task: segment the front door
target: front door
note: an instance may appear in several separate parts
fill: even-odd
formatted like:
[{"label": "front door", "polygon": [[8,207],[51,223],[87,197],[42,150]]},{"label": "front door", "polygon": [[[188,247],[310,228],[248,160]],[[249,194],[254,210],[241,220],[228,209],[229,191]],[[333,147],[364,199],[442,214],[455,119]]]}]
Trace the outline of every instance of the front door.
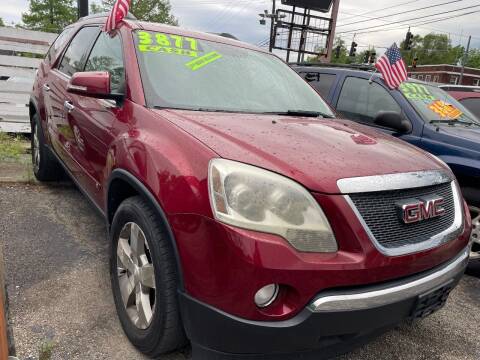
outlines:
[{"label": "front door", "polygon": [[70,79],[73,74],[83,69],[87,55],[95,38],[99,32],[99,27],[82,27],[73,38],[56,68],[52,69],[49,74],[47,81],[49,88],[50,109],[48,109],[49,114],[48,119],[48,130],[52,145],[55,151],[69,170],[80,183],[83,187],[91,183],[80,165],[76,159],[78,158],[79,146],[74,134],[74,130],[71,121],[71,117],[74,95],[67,92],[67,86]]},{"label": "front door", "polygon": [[[108,149],[114,138],[113,128],[117,117],[123,110],[122,106],[114,101],[93,98],[76,94],[71,100],[71,109],[68,114],[68,121],[76,146],[75,151],[71,153],[74,160],[86,172],[88,179],[88,190],[99,204],[103,199],[102,185],[104,181]],[[96,41],[85,63],[83,71],[109,71],[111,78],[111,92],[117,94],[125,94],[125,70],[122,49],[122,43],[120,35],[116,33],[113,37],[102,31]]]}]

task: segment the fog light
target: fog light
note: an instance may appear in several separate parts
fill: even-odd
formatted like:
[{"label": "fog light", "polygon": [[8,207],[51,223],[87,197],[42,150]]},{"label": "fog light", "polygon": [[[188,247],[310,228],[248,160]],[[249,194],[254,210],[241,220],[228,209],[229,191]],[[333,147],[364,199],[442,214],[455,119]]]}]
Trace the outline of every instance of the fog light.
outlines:
[{"label": "fog light", "polygon": [[276,284],[270,284],[260,289],[255,295],[254,300],[255,302],[258,307],[263,308],[267,307],[273,303],[277,297],[279,289],[278,285]]}]

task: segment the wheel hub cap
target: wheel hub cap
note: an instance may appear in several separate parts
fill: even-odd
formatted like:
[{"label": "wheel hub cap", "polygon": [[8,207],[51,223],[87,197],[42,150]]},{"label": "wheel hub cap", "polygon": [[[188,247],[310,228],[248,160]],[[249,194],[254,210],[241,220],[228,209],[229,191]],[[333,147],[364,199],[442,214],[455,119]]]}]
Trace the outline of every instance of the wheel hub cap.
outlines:
[{"label": "wheel hub cap", "polygon": [[135,326],[140,329],[146,329],[150,324],[154,313],[155,303],[155,277],[153,264],[151,259],[150,250],[145,235],[141,229],[137,224],[132,222],[125,225],[120,233],[117,248],[117,265],[119,286],[123,304],[130,319]]},{"label": "wheel hub cap", "polygon": [[473,245],[472,250],[470,255],[471,259],[475,260],[479,260],[480,258],[480,208],[470,207],[470,211],[472,216],[472,229],[471,240],[473,241]]}]

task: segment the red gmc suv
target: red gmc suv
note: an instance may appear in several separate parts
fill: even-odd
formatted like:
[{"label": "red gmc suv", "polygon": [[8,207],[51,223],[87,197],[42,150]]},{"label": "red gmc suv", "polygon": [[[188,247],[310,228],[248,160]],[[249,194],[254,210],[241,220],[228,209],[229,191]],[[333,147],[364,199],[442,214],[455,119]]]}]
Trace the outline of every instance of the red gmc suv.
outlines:
[{"label": "red gmc suv", "polygon": [[100,31],[106,17],[92,16],[66,28],[53,45],[38,71],[30,103],[34,173],[40,181],[54,180],[64,169],[106,220],[111,244],[111,281],[118,314],[127,337],[141,351],[153,358],[192,342],[194,359],[238,358],[243,359],[316,359],[344,352],[405,319],[420,319],[441,307],[460,278],[468,261],[471,220],[454,176],[445,164],[419,149],[355,123],[338,119],[318,94],[280,59],[253,46],[230,39],[127,18],[113,35]]}]

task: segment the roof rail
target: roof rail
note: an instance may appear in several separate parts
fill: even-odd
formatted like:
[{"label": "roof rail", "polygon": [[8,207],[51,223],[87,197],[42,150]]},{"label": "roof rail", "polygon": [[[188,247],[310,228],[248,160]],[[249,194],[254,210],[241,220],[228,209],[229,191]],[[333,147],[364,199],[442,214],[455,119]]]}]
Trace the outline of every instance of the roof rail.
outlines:
[{"label": "roof rail", "polygon": [[321,67],[340,68],[357,70],[370,71],[374,71],[376,70],[375,66],[368,64],[337,64],[331,63],[309,62],[303,62],[297,63],[293,62],[295,63],[290,63],[288,64],[292,66],[317,67]]},{"label": "roof rail", "polygon": [[[104,12],[100,13],[97,13],[82,17],[77,20],[80,21],[90,19],[105,17],[108,17],[110,13],[108,12]],[[125,18],[131,20],[137,20],[137,18],[131,13],[129,11],[125,17]]]}]

